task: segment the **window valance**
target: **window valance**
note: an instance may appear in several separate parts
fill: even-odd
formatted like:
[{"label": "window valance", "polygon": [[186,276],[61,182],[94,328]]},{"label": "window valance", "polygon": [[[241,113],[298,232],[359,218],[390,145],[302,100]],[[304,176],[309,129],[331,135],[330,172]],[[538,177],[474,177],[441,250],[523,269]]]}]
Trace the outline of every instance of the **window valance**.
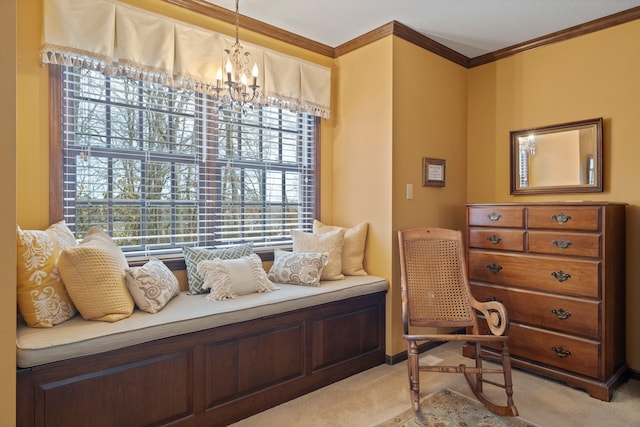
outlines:
[{"label": "window valance", "polygon": [[[138,8],[115,0],[43,0],[44,14],[43,41],[40,54],[42,63],[65,64],[104,70],[106,72],[159,82],[176,87],[189,88],[205,92],[215,86],[217,69],[223,69],[224,49],[232,46],[235,40],[230,37]],[[327,118],[330,111],[330,92],[331,72],[329,68],[254,45],[242,42],[243,47],[252,54],[249,61],[257,63],[260,70],[258,80],[261,90],[259,102],[267,104],[278,104],[297,111],[302,111]]]}]

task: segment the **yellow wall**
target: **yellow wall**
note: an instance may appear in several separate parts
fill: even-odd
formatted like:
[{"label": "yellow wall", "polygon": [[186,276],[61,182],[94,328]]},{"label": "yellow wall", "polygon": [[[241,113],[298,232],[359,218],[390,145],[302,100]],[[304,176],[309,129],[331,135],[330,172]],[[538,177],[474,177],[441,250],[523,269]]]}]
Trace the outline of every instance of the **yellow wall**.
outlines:
[{"label": "yellow wall", "polygon": [[[387,355],[394,355],[402,351],[398,261],[396,233],[399,228],[426,225],[464,229],[464,202],[483,202],[586,199],[627,202],[627,272],[628,364],[640,371],[640,315],[635,309],[640,302],[640,266],[635,260],[640,254],[640,242],[635,238],[640,229],[640,193],[633,190],[640,177],[640,169],[636,164],[640,149],[635,132],[640,94],[640,20],[467,70],[395,37],[388,37],[333,60],[241,29],[241,39],[310,60],[333,68],[332,119],[322,121],[321,172],[321,218],[324,222],[348,226],[364,221],[371,223],[365,264],[368,272],[390,279],[391,287],[387,300]],[[48,72],[38,61],[42,15],[42,0],[12,0],[2,3],[2,34],[1,109],[3,136],[0,148],[2,200],[17,198],[15,210],[3,208],[0,218],[0,238],[4,246],[0,260],[6,272],[15,271],[15,222],[26,228],[44,228],[49,224],[48,127]],[[605,118],[604,193],[573,196],[509,196],[509,131],[601,116]],[[15,391],[15,329],[15,287],[4,286],[2,292],[4,328],[0,328],[0,370],[2,406],[0,425],[14,425]],[[161,1],[127,0],[132,4],[216,31],[233,34],[233,27]],[[446,188],[422,187],[421,157],[446,159]],[[4,46],[11,43],[17,25],[17,55]],[[414,200],[405,199],[406,183],[414,185]],[[16,79],[17,102],[10,93]],[[17,125],[11,126],[12,115],[17,118]],[[11,69],[15,59],[17,73]]]},{"label": "yellow wall", "polygon": [[[402,336],[401,301],[397,235],[398,229],[428,225],[461,229],[465,226],[466,166],[467,70],[434,54],[396,37],[388,37],[342,56],[336,60],[339,84],[335,116],[333,181],[333,218],[336,225],[352,226],[365,220],[369,224],[365,269],[371,274],[387,278],[391,282],[387,297],[386,326],[386,355],[398,355],[407,348]],[[446,188],[422,187],[422,156],[446,159]],[[406,184],[414,184],[414,198],[406,201]]]},{"label": "yellow wall", "polygon": [[[467,86],[467,69],[399,38],[394,38],[393,49],[393,185],[391,201],[392,213],[391,246],[388,250],[393,264],[393,274],[388,277],[391,283],[390,295],[387,300],[390,306],[387,310],[387,328],[392,337],[387,343],[387,354],[396,355],[406,349],[406,343],[402,337],[399,249],[397,239],[397,230],[423,226],[464,229],[465,225],[466,180]],[[422,157],[445,159],[445,187],[422,187]],[[413,184],[413,200],[406,199],[407,184]]]},{"label": "yellow wall", "polygon": [[0,425],[15,425],[15,382],[16,378],[15,371],[16,358],[15,353],[16,283],[16,257],[15,232],[16,213],[15,209],[16,187],[16,73],[16,0],[9,0],[2,3],[0,10],[0,65],[0,130],[0,199],[4,204],[4,208],[0,210],[0,242],[11,242],[2,246],[0,261],[0,270],[3,278],[0,293],[0,385]]},{"label": "yellow wall", "polygon": [[[637,188],[640,177],[638,136],[640,88],[640,19],[632,22],[521,54],[469,70],[468,173],[468,202],[512,202],[579,200],[627,202],[626,264],[627,362],[633,370],[640,370],[640,291],[640,241],[637,237],[640,230],[640,193]],[[509,191],[509,131],[593,118],[604,117],[604,193],[525,196],[510,196]]]},{"label": "yellow wall", "polygon": [[[392,38],[388,37],[337,58],[336,65],[338,75],[337,108],[331,113],[335,115],[333,173],[333,224],[351,227],[361,222],[369,222],[365,267],[368,273],[387,278],[391,277],[391,247],[392,147]],[[391,321],[389,309],[387,311],[387,324]],[[387,341],[390,341],[390,328],[387,328]],[[391,300],[388,294],[387,303]]]}]

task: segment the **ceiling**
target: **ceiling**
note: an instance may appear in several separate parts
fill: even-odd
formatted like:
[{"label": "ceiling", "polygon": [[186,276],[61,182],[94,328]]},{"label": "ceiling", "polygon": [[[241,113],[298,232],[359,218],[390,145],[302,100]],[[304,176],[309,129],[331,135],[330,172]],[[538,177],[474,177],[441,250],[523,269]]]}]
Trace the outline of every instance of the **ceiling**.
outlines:
[{"label": "ceiling", "polygon": [[[316,0],[241,0],[239,4],[240,14],[331,47],[336,47],[392,21],[397,21],[424,35],[469,58],[473,58],[629,9],[640,6],[640,0]],[[216,5],[235,12],[235,0],[205,0]]]}]

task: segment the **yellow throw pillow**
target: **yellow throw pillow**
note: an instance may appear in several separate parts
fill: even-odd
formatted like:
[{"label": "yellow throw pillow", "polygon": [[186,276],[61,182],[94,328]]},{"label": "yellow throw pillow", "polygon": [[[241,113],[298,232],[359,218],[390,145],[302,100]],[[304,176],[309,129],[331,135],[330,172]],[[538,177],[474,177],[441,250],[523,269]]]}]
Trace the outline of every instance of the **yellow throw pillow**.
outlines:
[{"label": "yellow throw pillow", "polygon": [[86,236],[78,246],[64,249],[60,254],[59,263],[60,273],[71,298],[84,319],[113,322],[130,316],[134,308],[134,302],[127,288],[125,271],[128,267],[127,261],[121,250],[111,238],[98,227],[91,227]]},{"label": "yellow throw pillow", "polygon": [[342,253],[342,274],[352,276],[368,275],[363,266],[368,228],[368,223],[362,223],[350,228],[339,227],[326,225],[319,221],[314,220],[313,229],[314,233],[320,234],[341,229],[345,229],[344,242]]},{"label": "yellow throw pillow", "polygon": [[17,297],[19,310],[28,326],[33,327],[51,327],[73,317],[77,312],[66,290],[58,270],[58,259],[62,250],[67,247],[72,247],[77,245],[73,234],[63,220],[44,230],[23,230],[17,225]]}]

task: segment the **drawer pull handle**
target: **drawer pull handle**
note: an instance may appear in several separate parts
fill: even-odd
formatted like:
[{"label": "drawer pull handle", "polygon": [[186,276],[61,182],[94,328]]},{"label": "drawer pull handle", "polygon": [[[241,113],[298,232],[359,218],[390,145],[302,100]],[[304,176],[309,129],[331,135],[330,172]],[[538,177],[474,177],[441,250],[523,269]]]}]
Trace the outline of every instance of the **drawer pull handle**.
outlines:
[{"label": "drawer pull handle", "polygon": [[492,297],[487,297],[486,301],[489,302],[495,301],[496,302],[503,303],[503,300],[500,298],[496,298],[498,297],[490,296]]},{"label": "drawer pull handle", "polygon": [[491,264],[487,264],[486,267],[488,269],[494,274],[497,274],[503,268],[502,266],[495,263]]},{"label": "drawer pull handle", "polygon": [[572,216],[568,215],[563,214],[565,213],[560,212],[559,214],[555,214],[551,216],[551,220],[552,219],[558,223],[560,224],[564,224],[570,220]]},{"label": "drawer pull handle", "polygon": [[572,354],[570,350],[566,349],[564,349],[561,345],[560,347],[552,346],[551,348],[555,353],[557,356],[563,358],[571,355]]},{"label": "drawer pull handle", "polygon": [[495,212],[490,213],[492,214],[487,215],[488,219],[493,222],[495,222],[501,219],[502,215]]},{"label": "drawer pull handle", "polygon": [[557,316],[558,319],[563,320],[567,319],[573,315],[569,312],[561,308],[557,309],[552,309],[551,312],[552,313]]},{"label": "drawer pull handle", "polygon": [[551,276],[553,276],[559,282],[563,282],[571,278],[571,276],[569,273],[565,273],[561,270],[557,272],[551,272]]},{"label": "drawer pull handle", "polygon": [[565,240],[562,238],[558,240],[552,240],[552,244],[558,248],[562,250],[566,249],[572,245],[572,242],[568,240]]},{"label": "drawer pull handle", "polygon": [[491,235],[493,236],[488,236],[486,239],[491,243],[494,245],[496,245],[501,242],[502,238],[498,236],[495,234]]}]

